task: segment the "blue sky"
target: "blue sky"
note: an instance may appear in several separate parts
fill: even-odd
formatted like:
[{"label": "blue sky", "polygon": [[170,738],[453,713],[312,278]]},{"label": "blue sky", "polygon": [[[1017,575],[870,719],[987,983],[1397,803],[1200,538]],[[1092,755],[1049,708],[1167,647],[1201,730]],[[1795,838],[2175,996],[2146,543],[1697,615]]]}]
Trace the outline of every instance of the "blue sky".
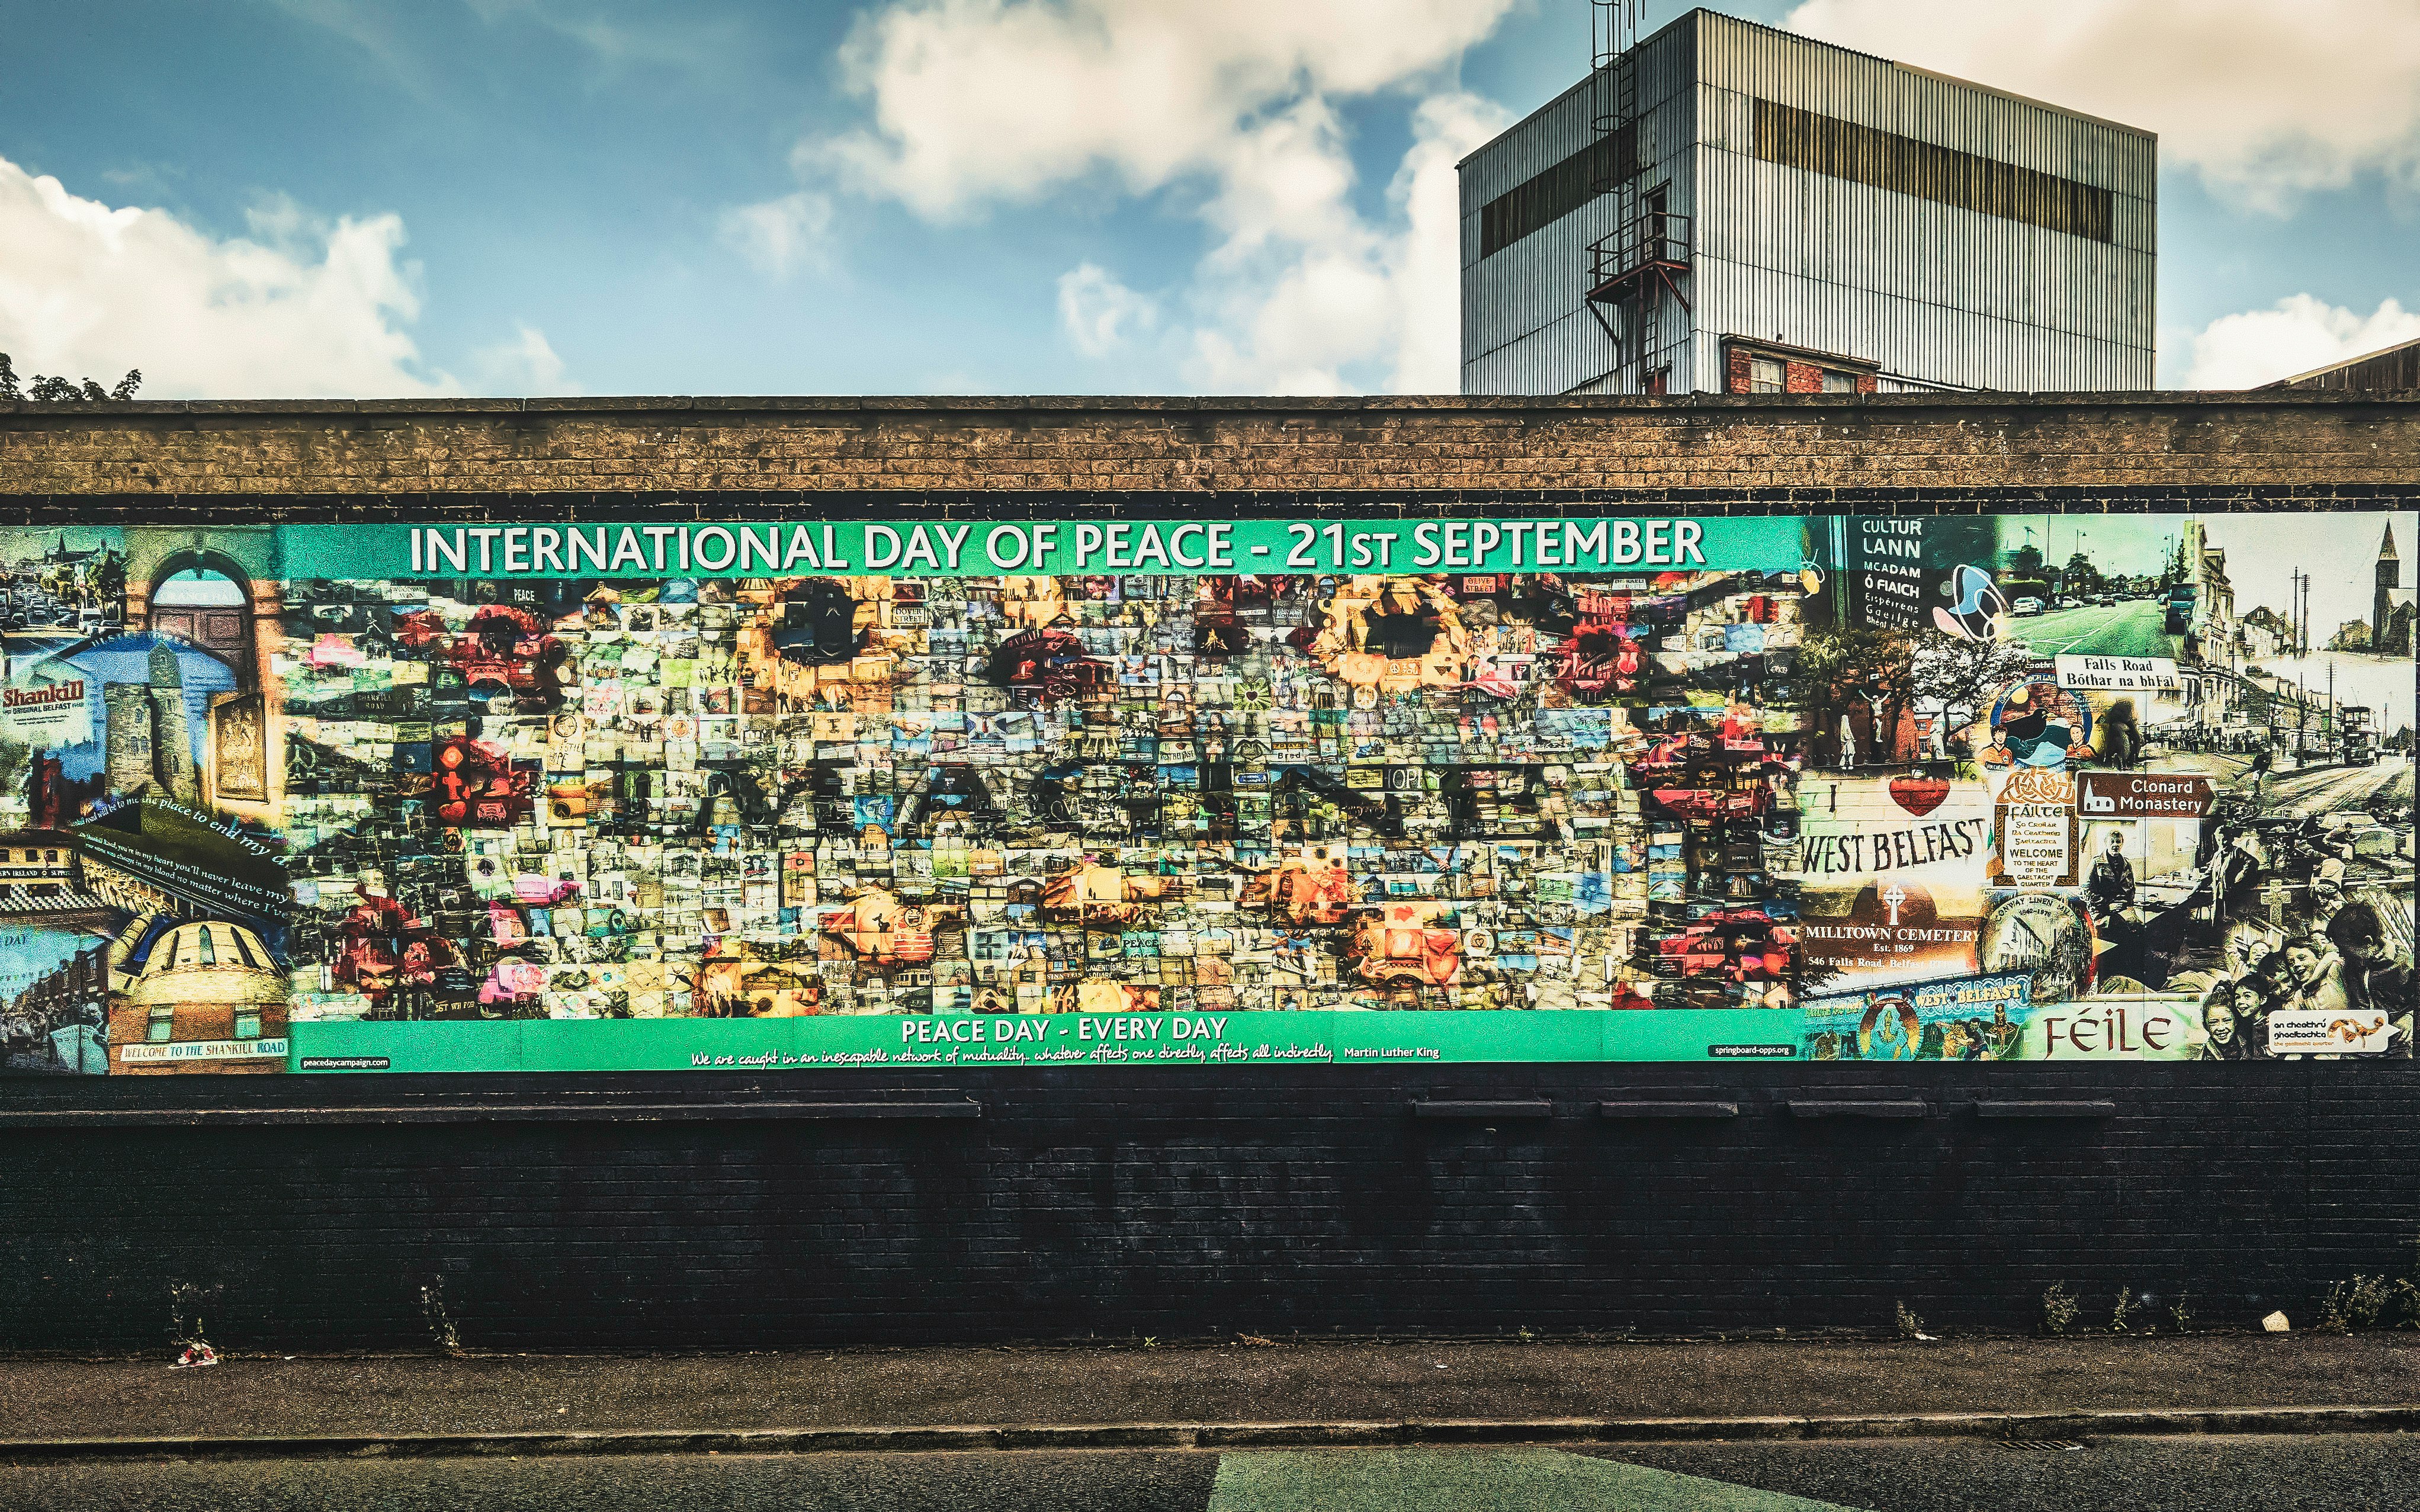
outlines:
[{"label": "blue sky", "polygon": [[[1586,0],[894,0],[857,7],[709,0],[658,6],[545,0],[0,0],[0,344],[21,369],[103,377],[142,364],[148,396],[442,393],[1308,392],[1452,387],[1452,160],[1586,69]],[[2161,381],[2251,383],[2420,332],[2420,8],[2408,0],[2042,0],[2034,8],[1947,6],[1927,0],[1787,0],[1720,7],[2162,131]],[[1651,27],[1685,8],[1653,4]]]}]

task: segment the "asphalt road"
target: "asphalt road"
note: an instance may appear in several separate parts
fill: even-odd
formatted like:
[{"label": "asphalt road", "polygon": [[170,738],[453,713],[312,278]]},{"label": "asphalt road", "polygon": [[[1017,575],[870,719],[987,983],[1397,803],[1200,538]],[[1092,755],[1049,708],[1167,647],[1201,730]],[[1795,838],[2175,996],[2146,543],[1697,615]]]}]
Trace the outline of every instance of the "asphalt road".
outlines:
[{"label": "asphalt road", "polygon": [[2008,632],[2012,639],[2022,640],[2041,656],[2095,654],[2177,657],[2183,639],[2164,633],[2164,606],[2153,601],[2131,601],[2109,607],[2074,608],[2011,621]]},{"label": "asphalt road", "polygon": [[2282,811],[2305,815],[2360,807],[2381,791],[2397,801],[2410,802],[2413,795],[2413,769],[2411,761],[2383,756],[2377,764],[2368,766],[2329,767],[2272,778],[2270,787],[2272,807]]},{"label": "asphalt road", "polygon": [[2145,1437],[2095,1440],[2077,1452],[2015,1451],[1978,1440],[1682,1445],[1624,1448],[1628,1461],[1885,1512],[1950,1512],[1957,1508],[1996,1512],[2406,1512],[2420,1504],[2420,1434],[2307,1437]]},{"label": "asphalt road", "polygon": [[90,1463],[0,1467],[0,1509],[147,1508],[147,1512],[441,1511],[473,1505],[489,1512],[742,1512],[872,1508],[1059,1512],[1471,1512],[1553,1507],[1580,1512],[1816,1512],[1844,1507],[1884,1512],[2388,1512],[2420,1507],[2420,1435],[2114,1438],[2071,1452],[2013,1450],[1974,1440],[1628,1445],[1575,1451],[1512,1447],[1257,1453],[1023,1453]]}]

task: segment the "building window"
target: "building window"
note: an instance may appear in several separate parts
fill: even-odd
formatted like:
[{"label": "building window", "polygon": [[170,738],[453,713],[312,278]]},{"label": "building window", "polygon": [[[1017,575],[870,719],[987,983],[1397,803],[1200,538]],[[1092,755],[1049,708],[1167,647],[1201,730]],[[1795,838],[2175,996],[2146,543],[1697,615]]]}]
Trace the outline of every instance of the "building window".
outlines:
[{"label": "building window", "polygon": [[[49,863],[56,863],[58,859],[58,853],[55,849],[44,851],[44,860]],[[32,858],[31,852],[28,852],[28,860]]]},{"label": "building window", "polygon": [[1749,364],[1748,393],[1785,393],[1785,364],[1779,360],[1764,358],[1751,358]]},{"label": "building window", "polygon": [[1621,128],[1483,205],[1481,210],[1481,257],[1485,258],[1576,210],[1599,194],[1637,175],[1639,170],[1635,122]]},{"label": "building window", "polygon": [[148,1043],[163,1043],[172,1041],[174,1026],[173,1007],[154,1007],[149,1011],[147,1033]]},{"label": "building window", "polygon": [[217,964],[217,956],[211,930],[206,926],[198,931],[199,965],[213,966]]},{"label": "building window", "polygon": [[2109,190],[1760,99],[1755,101],[1755,154],[1764,161],[2106,243],[2114,241],[2114,193]]},{"label": "building window", "polygon": [[1852,393],[1857,392],[1856,378],[1853,374],[1832,370],[1825,370],[1822,373],[1821,391],[1827,393]]},{"label": "building window", "polygon": [[234,1037],[239,1040],[259,1039],[261,1032],[261,1016],[258,1010],[239,1010],[234,1016]]}]

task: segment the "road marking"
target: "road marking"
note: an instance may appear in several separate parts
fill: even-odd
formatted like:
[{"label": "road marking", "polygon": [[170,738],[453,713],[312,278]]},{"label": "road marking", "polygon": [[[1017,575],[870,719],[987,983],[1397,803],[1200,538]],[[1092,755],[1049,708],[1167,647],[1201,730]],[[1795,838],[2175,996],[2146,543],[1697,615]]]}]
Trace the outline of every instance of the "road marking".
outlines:
[{"label": "road marking", "polygon": [[1546,1448],[1411,1448],[1228,1453],[1221,1456],[1206,1512],[1293,1512],[1311,1507],[1329,1512],[1526,1512],[1547,1507],[1581,1512],[1854,1512],[1841,1505]]}]

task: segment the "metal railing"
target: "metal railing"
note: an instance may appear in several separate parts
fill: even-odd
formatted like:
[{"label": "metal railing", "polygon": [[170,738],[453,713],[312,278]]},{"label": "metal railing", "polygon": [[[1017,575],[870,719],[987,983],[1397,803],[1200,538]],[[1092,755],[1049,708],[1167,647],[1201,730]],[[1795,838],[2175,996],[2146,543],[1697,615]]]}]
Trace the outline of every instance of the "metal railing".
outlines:
[{"label": "metal railing", "polygon": [[1629,286],[1652,271],[1660,270],[1668,275],[1686,272],[1691,255],[1690,216],[1653,209],[1641,214],[1590,245],[1591,298],[1619,300],[1627,297]]}]

